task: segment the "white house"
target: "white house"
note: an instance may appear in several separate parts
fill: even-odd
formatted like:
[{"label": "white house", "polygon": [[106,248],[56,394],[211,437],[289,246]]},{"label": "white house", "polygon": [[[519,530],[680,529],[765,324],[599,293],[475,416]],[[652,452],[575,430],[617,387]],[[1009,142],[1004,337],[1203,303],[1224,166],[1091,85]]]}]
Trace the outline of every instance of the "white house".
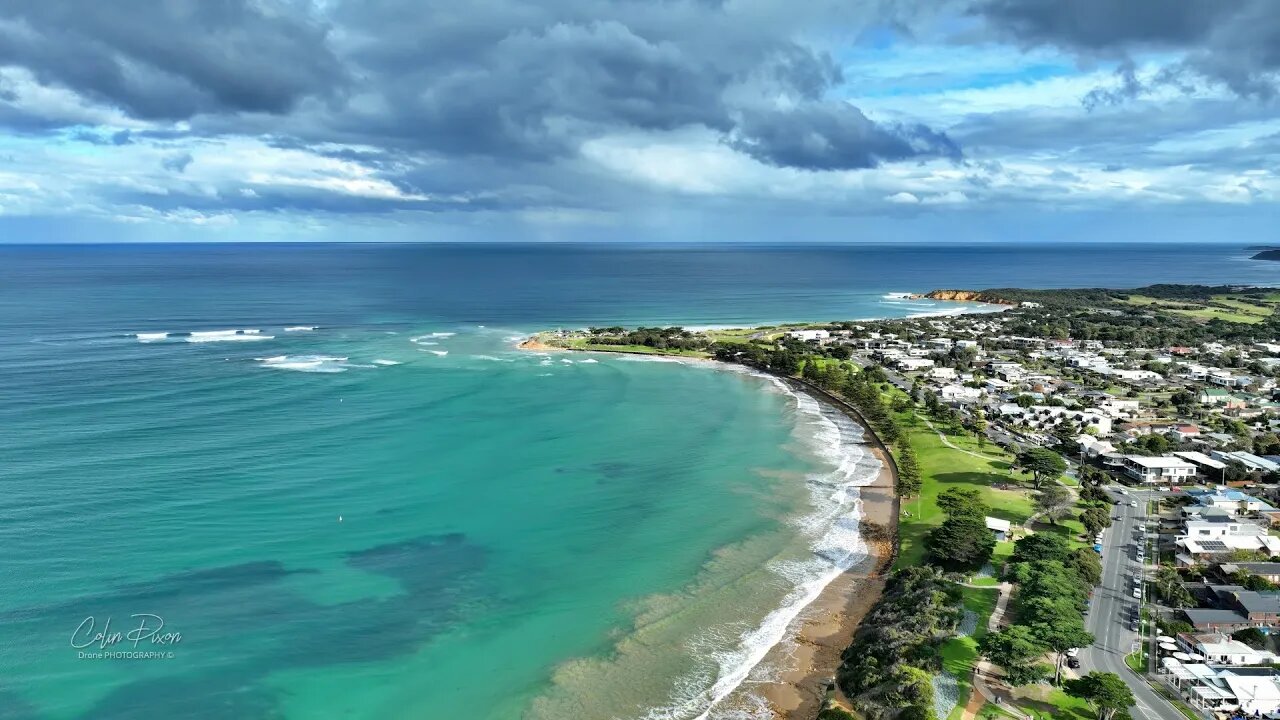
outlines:
[{"label": "white house", "polygon": [[1177,643],[1186,652],[1199,656],[1209,663],[1214,664],[1242,666],[1269,664],[1276,660],[1276,655],[1269,651],[1255,649],[1222,633],[1195,634],[1191,633],[1180,633],[1177,638]]},{"label": "white house", "polygon": [[1181,458],[1174,456],[1153,457],[1130,455],[1124,458],[1122,468],[1127,476],[1144,483],[1163,483],[1176,484],[1192,478],[1196,472],[1196,466]]},{"label": "white house", "polygon": [[815,329],[788,330],[787,336],[807,342],[815,341],[820,342],[830,339],[830,334],[827,330]]},{"label": "white house", "polygon": [[923,370],[933,368],[935,364],[933,360],[926,358],[920,358],[905,357],[896,360],[895,364],[900,370],[909,371]]},{"label": "white house", "polygon": [[1226,463],[1214,459],[1202,453],[1195,451],[1175,451],[1171,454],[1197,466],[1201,475],[1209,479],[1216,480],[1220,478],[1224,469],[1226,468]]},{"label": "white house", "polygon": [[983,395],[982,390],[957,384],[949,384],[943,386],[939,391],[939,397],[943,402],[973,403],[979,401]]}]

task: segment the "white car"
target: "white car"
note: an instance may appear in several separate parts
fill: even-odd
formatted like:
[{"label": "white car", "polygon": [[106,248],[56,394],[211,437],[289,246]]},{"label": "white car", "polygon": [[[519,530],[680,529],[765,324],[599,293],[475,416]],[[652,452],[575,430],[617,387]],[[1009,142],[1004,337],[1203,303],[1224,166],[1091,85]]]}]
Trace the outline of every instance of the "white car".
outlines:
[{"label": "white car", "polygon": [[1139,599],[1141,599],[1142,594],[1140,588],[1134,588],[1133,593],[1133,597]]},{"label": "white car", "polygon": [[1076,657],[1079,653],[1080,649],[1078,648],[1069,648],[1065,654],[1068,657]]},{"label": "white car", "polygon": [[1137,502],[1133,500],[1132,499],[1129,503],[1130,508],[1131,507],[1137,507]]}]

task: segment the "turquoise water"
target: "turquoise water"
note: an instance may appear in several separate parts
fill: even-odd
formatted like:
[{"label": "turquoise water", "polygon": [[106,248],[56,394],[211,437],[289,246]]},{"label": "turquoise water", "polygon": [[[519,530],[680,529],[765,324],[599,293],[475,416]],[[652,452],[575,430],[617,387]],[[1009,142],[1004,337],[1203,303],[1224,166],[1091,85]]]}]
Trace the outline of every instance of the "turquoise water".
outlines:
[{"label": "turquoise water", "polygon": [[[0,248],[0,718],[694,718],[749,674],[768,675],[754,663],[823,581],[862,551],[856,532],[856,486],[875,474],[854,426],[766,379],[707,367],[602,356],[541,356],[512,348],[521,334],[560,324],[680,321],[695,324],[937,313],[938,304],[896,301],[885,294],[942,285],[991,285],[991,257],[864,249],[862,265],[846,250],[604,251],[572,248],[166,247]],[[156,657],[93,657],[100,646],[82,648],[86,618],[127,633],[137,613],[159,618],[180,641],[135,648]],[[1115,249],[1109,262],[1087,247],[1090,272],[1153,257],[1150,250]],[[1036,275],[1045,256],[1029,251],[1024,284],[1051,284],[1064,275]],[[1263,282],[1273,266],[1234,262],[1251,281]],[[720,703],[711,717],[729,717],[741,709]],[[134,652],[128,640],[104,651]]]}]

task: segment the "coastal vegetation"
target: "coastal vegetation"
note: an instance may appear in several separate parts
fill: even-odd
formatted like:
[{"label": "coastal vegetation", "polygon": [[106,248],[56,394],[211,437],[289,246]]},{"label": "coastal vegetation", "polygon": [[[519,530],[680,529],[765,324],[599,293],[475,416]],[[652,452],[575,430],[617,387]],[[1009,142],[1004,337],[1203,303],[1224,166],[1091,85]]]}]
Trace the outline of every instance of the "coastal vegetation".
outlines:
[{"label": "coastal vegetation", "polygon": [[890,579],[881,598],[859,627],[852,644],[843,654],[836,681],[866,720],[897,718],[904,720],[922,720],[933,717],[934,697],[932,675],[942,669],[941,647],[954,633],[962,614],[962,597],[959,587],[945,579],[938,570],[928,567],[911,567],[898,571]]}]

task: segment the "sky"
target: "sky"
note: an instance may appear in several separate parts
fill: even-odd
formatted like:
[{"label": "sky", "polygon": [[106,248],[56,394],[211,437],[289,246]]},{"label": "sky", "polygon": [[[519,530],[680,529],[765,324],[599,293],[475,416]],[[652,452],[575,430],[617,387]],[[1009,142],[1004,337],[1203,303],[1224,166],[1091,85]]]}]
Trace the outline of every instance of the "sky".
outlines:
[{"label": "sky", "polygon": [[1162,241],[1280,242],[1280,4],[1272,0],[543,0],[362,0],[114,0],[110,2],[0,2],[0,242],[259,241],[643,241],[665,242]]}]

